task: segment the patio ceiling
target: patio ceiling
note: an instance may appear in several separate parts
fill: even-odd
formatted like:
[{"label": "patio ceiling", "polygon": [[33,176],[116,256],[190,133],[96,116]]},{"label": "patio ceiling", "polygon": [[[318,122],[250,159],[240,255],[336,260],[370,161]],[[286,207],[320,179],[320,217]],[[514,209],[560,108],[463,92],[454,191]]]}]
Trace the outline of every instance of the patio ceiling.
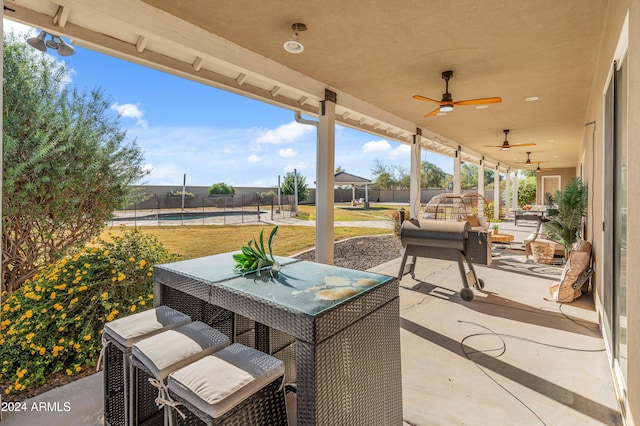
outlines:
[{"label": "patio ceiling", "polygon": [[[484,154],[488,163],[515,168],[516,161],[526,161],[526,151],[531,151],[531,161],[550,161],[545,167],[577,167],[585,130],[586,114],[608,0],[572,0],[502,1],[490,0],[428,1],[409,0],[398,3],[385,0],[351,1],[249,0],[230,2],[203,0],[109,0],[5,0],[5,17],[71,38],[72,43],[314,116],[326,87],[337,93],[337,122],[408,144],[419,126],[426,138],[424,146],[449,155],[461,145],[464,159],[473,161]],[[446,85],[440,74],[447,69],[455,72],[448,86],[454,100],[500,96],[504,102],[481,109],[461,105],[445,116],[423,117],[437,105],[412,99],[415,93],[439,100]],[[301,54],[288,54],[281,45],[291,34],[291,24],[296,22],[306,23],[308,30],[299,34],[305,49]],[[504,139],[503,129],[510,129],[509,143],[533,143],[537,146],[500,151],[484,145],[499,145]],[[541,99],[526,103],[525,98],[535,96]]]}]

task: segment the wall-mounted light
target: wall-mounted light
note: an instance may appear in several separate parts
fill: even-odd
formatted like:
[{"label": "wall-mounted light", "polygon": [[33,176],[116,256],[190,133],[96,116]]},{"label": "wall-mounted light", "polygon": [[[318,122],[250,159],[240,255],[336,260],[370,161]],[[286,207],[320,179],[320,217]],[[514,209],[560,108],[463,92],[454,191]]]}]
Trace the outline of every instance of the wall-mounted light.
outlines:
[{"label": "wall-mounted light", "polygon": [[[70,56],[75,53],[75,49],[71,46],[65,43],[63,39],[59,36],[53,35],[48,33],[42,30],[39,35],[36,37],[29,38],[27,41],[28,44],[38,50],[43,52],[47,52],[47,48],[52,49],[57,51],[60,56]],[[46,38],[48,34],[50,38],[47,40]]]},{"label": "wall-mounted light", "polygon": [[304,23],[295,23],[291,25],[291,28],[294,32],[290,37],[283,45],[284,49],[289,52],[296,54],[300,53],[304,50],[304,46],[299,40],[299,32],[305,31],[308,29]]}]

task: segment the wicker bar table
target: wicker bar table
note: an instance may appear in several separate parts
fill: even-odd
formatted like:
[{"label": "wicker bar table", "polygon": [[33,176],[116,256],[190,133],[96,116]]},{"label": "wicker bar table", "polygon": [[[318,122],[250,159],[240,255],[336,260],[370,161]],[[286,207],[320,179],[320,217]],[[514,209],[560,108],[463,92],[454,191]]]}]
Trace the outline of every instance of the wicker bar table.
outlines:
[{"label": "wicker bar table", "polygon": [[284,361],[295,364],[296,377],[297,421],[298,425],[350,425],[357,424],[402,425],[402,409],[398,285],[394,277],[287,258],[277,258],[283,265],[276,277],[252,274],[241,276],[233,273],[232,252],[218,255],[161,265],[154,267],[155,304],[171,306],[179,294],[192,297],[256,322],[255,333],[255,348],[268,353],[273,351],[273,336],[289,335],[295,338],[293,359]]}]

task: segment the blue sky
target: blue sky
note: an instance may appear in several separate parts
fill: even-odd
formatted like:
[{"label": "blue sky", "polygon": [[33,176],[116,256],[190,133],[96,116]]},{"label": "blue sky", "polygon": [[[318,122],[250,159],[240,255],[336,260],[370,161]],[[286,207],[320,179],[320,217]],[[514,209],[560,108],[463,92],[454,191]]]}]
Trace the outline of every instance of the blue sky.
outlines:
[{"label": "blue sky", "polygon": [[[135,140],[144,153],[145,164],[150,171],[144,184],[182,186],[183,174],[187,174],[187,186],[207,186],[219,182],[239,187],[246,186],[277,187],[278,177],[297,168],[311,188],[315,180],[316,140],[315,127],[295,123],[293,111],[277,107],[131,63],[76,46],[76,55],[63,58],[51,53],[56,60],[63,60],[72,70],[70,83],[82,93],[100,87],[111,100],[111,108],[120,114],[122,127],[127,133],[129,142]],[[409,146],[341,126],[336,126],[336,141],[335,164],[349,173],[372,180],[371,169],[377,159],[386,165],[409,168]],[[453,160],[435,153],[423,151],[422,158],[436,164],[447,172],[452,173]],[[4,19],[4,30],[9,32],[13,28],[21,32],[30,28]]]}]

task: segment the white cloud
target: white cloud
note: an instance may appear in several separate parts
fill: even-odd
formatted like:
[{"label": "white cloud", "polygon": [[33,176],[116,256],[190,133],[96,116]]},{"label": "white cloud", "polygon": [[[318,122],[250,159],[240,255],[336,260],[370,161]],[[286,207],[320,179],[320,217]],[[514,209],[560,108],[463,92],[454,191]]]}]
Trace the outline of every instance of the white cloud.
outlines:
[{"label": "white cloud", "polygon": [[279,152],[279,156],[283,158],[291,158],[296,156],[298,154],[297,153],[294,149],[290,148],[285,148],[287,149],[280,149]]},{"label": "white cloud", "polygon": [[287,172],[294,172],[294,168],[299,174],[301,170],[309,169],[309,165],[305,162],[301,161],[301,162],[294,163],[290,163],[284,166],[284,171]]},{"label": "white cloud", "polygon": [[173,163],[165,163],[157,166],[153,166],[150,164],[146,165],[145,168],[150,167],[152,172],[146,177],[153,182],[154,185],[177,185],[182,183],[183,179],[183,173],[179,169],[177,165]]},{"label": "white cloud", "polygon": [[29,36],[36,36],[36,30],[29,26],[7,19],[3,19],[3,32],[8,33],[12,31],[16,34],[25,34]]},{"label": "white cloud", "polygon": [[260,144],[264,143],[271,144],[289,143],[297,140],[308,133],[315,131],[314,126],[304,125],[294,121],[280,126],[275,129],[271,129],[266,131],[261,135],[256,138],[256,142]]},{"label": "white cloud", "polygon": [[365,154],[383,154],[389,158],[394,159],[406,157],[408,158],[410,154],[411,149],[409,145],[403,144],[398,143],[395,147],[391,145],[388,141],[384,140],[379,140],[377,141],[370,141],[362,145],[362,152]]},{"label": "white cloud", "polygon": [[131,104],[120,104],[116,102],[110,106],[111,109],[117,111],[120,116],[127,118],[132,118],[137,120],[136,124],[144,128],[148,127],[147,126],[147,122],[143,119],[144,113],[139,107],[139,105]]},{"label": "white cloud", "polygon": [[251,155],[246,159],[251,163],[257,163],[261,161],[261,158],[259,156],[255,155]]},{"label": "white cloud", "polygon": [[372,141],[365,143],[362,147],[362,153],[378,153],[387,152],[392,150],[392,148],[388,141],[384,140],[380,140],[376,141]]}]

